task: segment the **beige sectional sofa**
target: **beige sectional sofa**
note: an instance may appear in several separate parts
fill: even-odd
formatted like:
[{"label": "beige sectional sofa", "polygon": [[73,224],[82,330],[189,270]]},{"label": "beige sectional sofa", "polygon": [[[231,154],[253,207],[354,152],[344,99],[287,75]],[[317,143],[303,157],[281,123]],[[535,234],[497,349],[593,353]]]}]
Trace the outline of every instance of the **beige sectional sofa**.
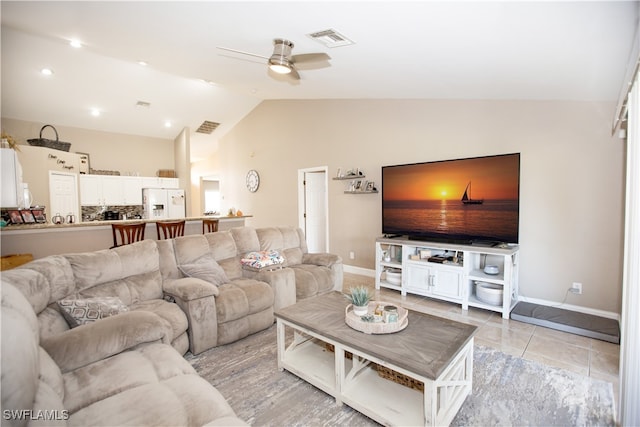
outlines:
[{"label": "beige sectional sofa", "polygon": [[[339,257],[329,254],[308,254],[302,230],[292,227],[254,229],[244,227],[231,230],[160,241],[148,240],[116,248],[93,252],[50,256],[2,273],[2,410],[64,409],[69,417],[62,425],[170,424],[175,425],[242,425],[219,392],[198,377],[181,355],[190,350],[193,354],[246,337],[273,324],[275,310],[294,303],[299,299],[342,288],[342,263]],[[282,264],[258,270],[243,267],[241,260],[249,253],[276,249],[284,255]],[[115,315],[73,328],[76,312],[95,313],[92,304],[101,304],[100,309]],[[13,345],[28,331],[28,344]],[[105,301],[115,299],[119,302],[104,309]],[[22,382],[29,385],[22,391]]]},{"label": "beige sectional sofa", "polygon": [[42,328],[37,319],[31,303],[12,285],[2,282],[2,406],[2,425],[19,426],[35,425],[84,426],[164,425],[171,426],[238,426],[247,424],[239,419],[221,394],[205,380],[198,376],[190,364],[167,342],[171,341],[171,330],[155,327],[158,318],[150,312],[134,311],[127,316],[121,315],[110,317],[44,339],[39,332]]}]

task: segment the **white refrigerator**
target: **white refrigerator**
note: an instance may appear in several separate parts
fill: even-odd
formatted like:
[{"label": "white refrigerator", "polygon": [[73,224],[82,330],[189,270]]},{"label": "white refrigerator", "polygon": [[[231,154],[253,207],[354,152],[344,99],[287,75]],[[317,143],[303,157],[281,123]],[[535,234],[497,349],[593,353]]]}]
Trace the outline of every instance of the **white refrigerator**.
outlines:
[{"label": "white refrigerator", "polygon": [[144,188],[143,192],[144,218],[149,219],[176,219],[185,217],[185,197],[184,190],[180,189],[170,189]]},{"label": "white refrigerator", "polygon": [[22,177],[22,169],[15,150],[7,148],[0,148],[0,170],[1,176],[0,207],[5,208],[22,208],[24,204],[24,195]]}]

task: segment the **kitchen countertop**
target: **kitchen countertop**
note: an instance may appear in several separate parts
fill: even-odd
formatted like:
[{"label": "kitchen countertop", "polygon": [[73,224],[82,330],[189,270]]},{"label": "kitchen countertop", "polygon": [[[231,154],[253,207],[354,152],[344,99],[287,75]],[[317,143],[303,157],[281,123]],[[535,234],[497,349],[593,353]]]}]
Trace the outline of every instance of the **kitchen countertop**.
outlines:
[{"label": "kitchen countertop", "polygon": [[[109,226],[112,224],[135,223],[141,222],[148,223],[155,223],[161,221],[168,221],[181,220],[179,219],[128,219],[126,220],[112,220],[108,221],[104,220],[89,221],[83,222],[78,222],[71,224],[53,224],[49,222],[47,223],[25,224],[13,224],[0,228],[2,233],[11,231],[30,230],[40,230],[45,231],[57,229],[70,229],[88,227],[105,226]],[[251,218],[253,215],[244,215],[242,216],[204,216],[188,217],[184,218],[187,222],[194,221],[200,221],[204,219],[217,219],[221,221],[238,219]]]}]

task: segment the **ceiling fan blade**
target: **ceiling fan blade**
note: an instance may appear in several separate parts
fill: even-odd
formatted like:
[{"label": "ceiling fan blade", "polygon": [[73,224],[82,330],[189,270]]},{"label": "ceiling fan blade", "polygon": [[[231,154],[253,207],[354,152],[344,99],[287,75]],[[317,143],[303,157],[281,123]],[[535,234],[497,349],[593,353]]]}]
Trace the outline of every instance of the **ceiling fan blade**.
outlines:
[{"label": "ceiling fan blade", "polygon": [[266,59],[267,59],[268,61],[269,57],[252,53],[238,50],[224,47],[216,47],[219,49],[232,52],[238,53],[255,57]]},{"label": "ceiling fan blade", "polygon": [[297,70],[292,66],[291,68],[291,72],[287,74],[291,79],[300,80],[300,76]]},{"label": "ceiling fan blade", "polygon": [[306,54],[293,55],[290,60],[294,63],[298,64],[302,63],[313,62],[327,61],[331,59],[329,55],[325,53],[309,53]]}]

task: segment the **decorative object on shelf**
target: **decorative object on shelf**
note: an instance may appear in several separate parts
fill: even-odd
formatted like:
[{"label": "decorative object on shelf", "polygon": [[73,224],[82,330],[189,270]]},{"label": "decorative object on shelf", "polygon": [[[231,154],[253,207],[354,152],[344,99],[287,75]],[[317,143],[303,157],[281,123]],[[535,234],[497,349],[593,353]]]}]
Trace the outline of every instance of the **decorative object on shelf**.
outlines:
[{"label": "decorative object on shelf", "polygon": [[361,316],[368,314],[368,306],[371,296],[367,287],[363,286],[358,286],[350,288],[350,294],[344,295],[351,303],[353,307],[353,310],[356,315]]},{"label": "decorative object on shelf", "polygon": [[395,306],[390,303],[378,301],[370,301],[368,305],[369,311],[373,312],[380,305],[390,309],[389,313],[393,312],[391,306],[397,310],[393,314],[389,314],[389,321],[385,321],[387,316],[382,319],[377,321],[375,313],[373,316],[373,322],[369,315],[360,316],[354,310],[353,304],[348,305],[345,309],[345,323],[350,327],[361,332],[368,334],[386,334],[398,332],[404,329],[408,326],[408,310],[402,307]]},{"label": "decorative object on shelf", "polygon": [[20,212],[21,211],[16,209],[14,210],[9,210],[8,213],[11,224],[22,224],[25,222],[24,221]]},{"label": "decorative object on shelf", "polygon": [[499,267],[496,265],[486,265],[484,268],[484,273],[491,275],[498,275],[499,273]]},{"label": "decorative object on shelf", "polygon": [[7,134],[6,132],[2,131],[1,134],[0,139],[2,142],[2,147],[0,148],[9,148],[13,149],[17,151],[20,151],[18,144],[12,136]]},{"label": "decorative object on shelf", "polygon": [[258,172],[255,170],[249,170],[246,177],[246,183],[247,189],[251,192],[255,192],[258,190],[260,182],[260,178]]},{"label": "decorative object on shelf", "polygon": [[395,268],[389,268],[385,270],[386,274],[386,281],[391,284],[396,285],[401,285],[402,277],[402,270]]},{"label": "decorative object on shelf", "polygon": [[[39,138],[31,139],[26,140],[30,145],[44,147],[68,152],[71,146],[71,143],[59,141],[59,137],[56,129],[51,125],[44,125],[40,131]],[[54,140],[43,138],[43,130],[48,127],[52,128],[55,133],[56,139]]]},{"label": "decorative object on shelf", "polygon": [[475,284],[476,293],[476,297],[481,301],[489,304],[497,306],[502,305],[503,299],[503,286],[496,284],[478,281],[476,281]]},{"label": "decorative object on shelf", "polygon": [[90,157],[88,153],[84,153],[76,152],[80,157],[80,161],[79,172],[81,174],[89,174],[90,172]]}]

